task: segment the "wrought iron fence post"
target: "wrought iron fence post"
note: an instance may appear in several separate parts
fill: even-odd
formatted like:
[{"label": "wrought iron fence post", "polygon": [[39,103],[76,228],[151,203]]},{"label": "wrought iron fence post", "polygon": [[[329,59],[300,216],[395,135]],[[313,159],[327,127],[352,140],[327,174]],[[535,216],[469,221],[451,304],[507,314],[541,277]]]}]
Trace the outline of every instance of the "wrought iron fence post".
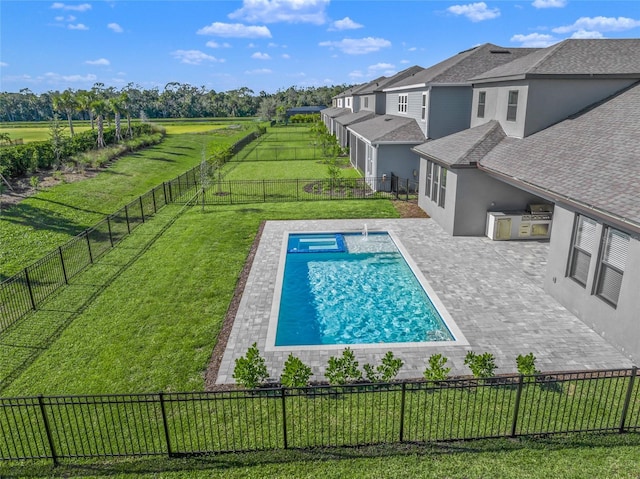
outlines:
[{"label": "wrought iron fence post", "polygon": [[399,442],[404,442],[404,421],[405,411],[406,389],[406,382],[402,382],[401,399],[400,421],[399,434]]},{"label": "wrought iron fence post", "polygon": [[156,188],[153,188],[152,191],[152,196],[153,204],[154,214],[157,213],[156,198],[155,194]]},{"label": "wrought iron fence post", "polygon": [[53,461],[54,466],[58,466],[58,461],[56,451],[54,445],[49,422],[44,405],[43,396],[39,394],[38,398],[38,402],[43,421],[44,426],[49,448],[51,452],[51,457]]},{"label": "wrought iron fence post", "polygon": [[263,195],[263,202],[267,203],[266,202],[266,180],[263,179],[262,181]]},{"label": "wrought iron fence post", "polygon": [[164,398],[164,393],[160,391],[159,396],[163,425],[163,426],[167,448],[167,453],[169,458],[171,458],[173,453],[172,452],[168,427]]},{"label": "wrought iron fence post", "polygon": [[298,201],[300,200],[299,195],[299,179],[296,179],[296,201]]},{"label": "wrought iron fence post", "polygon": [[619,433],[625,433],[625,428],[626,420],[627,416],[635,380],[637,373],[637,367],[633,366],[632,368],[628,386],[622,411],[621,416],[619,428]]},{"label": "wrought iron fence post", "polygon": [[89,230],[86,230],[85,234],[88,250],[90,264],[93,264],[93,258],[91,248],[89,233]]},{"label": "wrought iron fence post", "polygon": [[142,222],[143,223],[145,222],[145,218],[144,209],[143,205],[142,196],[139,196],[139,202],[141,214]]},{"label": "wrought iron fence post", "polygon": [[68,279],[65,264],[61,246],[60,248],[59,246],[58,249],[58,250],[61,263],[61,266],[64,278],[65,284],[68,284]]},{"label": "wrought iron fence post", "polygon": [[28,268],[25,268],[24,271],[26,281],[28,289],[30,299],[33,311],[37,309],[35,300],[32,288],[30,279],[28,273]]},{"label": "wrought iron fence post", "polygon": [[521,373],[519,376],[517,389],[514,407],[514,411],[511,430],[510,437],[515,437],[516,435],[517,421],[519,413],[520,404],[522,391],[524,382],[524,377]]},{"label": "wrought iron fence post", "polygon": [[125,209],[124,207],[125,213],[125,217],[127,225],[128,234],[132,233],[131,232],[129,220],[128,209],[128,205],[125,205]]},{"label": "wrought iron fence post", "polygon": [[281,390],[282,415],[283,425],[283,443],[284,449],[288,449],[287,428],[286,404],[286,388],[282,387]]},{"label": "wrought iron fence post", "polygon": [[164,204],[166,205],[168,204],[167,193],[167,183],[165,182],[163,182],[162,186],[163,186]]},{"label": "wrought iron fence post", "polygon": [[107,223],[109,236],[110,242],[111,247],[113,248],[114,244],[112,234],[112,230],[110,220],[111,220],[111,216],[107,216]]}]

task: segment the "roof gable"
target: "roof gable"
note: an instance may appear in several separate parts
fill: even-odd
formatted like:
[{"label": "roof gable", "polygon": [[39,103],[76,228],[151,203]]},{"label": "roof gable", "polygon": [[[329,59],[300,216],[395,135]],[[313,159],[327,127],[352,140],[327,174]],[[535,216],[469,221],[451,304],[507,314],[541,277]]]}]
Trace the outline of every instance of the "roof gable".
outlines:
[{"label": "roof gable", "polygon": [[349,127],[351,131],[366,139],[373,144],[378,143],[390,142],[419,144],[426,140],[424,134],[415,120],[411,118],[388,115],[381,115],[369,120],[357,123]]}]

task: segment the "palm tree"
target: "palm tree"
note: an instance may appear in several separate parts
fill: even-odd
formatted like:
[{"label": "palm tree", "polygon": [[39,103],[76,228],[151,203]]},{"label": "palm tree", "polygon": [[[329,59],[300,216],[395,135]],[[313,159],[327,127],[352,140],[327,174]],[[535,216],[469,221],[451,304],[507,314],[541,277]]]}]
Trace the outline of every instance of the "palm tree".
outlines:
[{"label": "palm tree", "polygon": [[74,93],[69,88],[62,93],[53,93],[52,96],[53,108],[58,111],[62,111],[66,114],[69,126],[70,135],[73,139],[74,133],[72,118],[73,112],[77,110],[78,106]]},{"label": "palm tree", "polygon": [[98,131],[97,142],[97,148],[104,148],[106,145],[104,139],[104,116],[109,112],[109,106],[107,101],[103,99],[99,99],[91,102],[91,111],[95,114]]},{"label": "palm tree", "polygon": [[119,95],[111,97],[108,101],[108,105],[114,114],[115,120],[115,133],[116,141],[120,142],[122,140],[121,129],[121,114],[125,111],[124,107],[124,103],[123,92]]},{"label": "palm tree", "polygon": [[77,108],[79,112],[87,112],[89,116],[92,131],[94,128],[94,115],[91,106],[94,99],[93,93],[89,91],[83,90],[79,90],[76,94]]}]

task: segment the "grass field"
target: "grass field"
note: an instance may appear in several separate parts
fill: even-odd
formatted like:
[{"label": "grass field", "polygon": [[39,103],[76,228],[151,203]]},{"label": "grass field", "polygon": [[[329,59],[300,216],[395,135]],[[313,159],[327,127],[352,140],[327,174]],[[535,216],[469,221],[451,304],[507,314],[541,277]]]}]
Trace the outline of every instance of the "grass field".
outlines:
[{"label": "grass field", "polygon": [[201,162],[201,147],[212,142],[231,145],[247,134],[249,130],[220,130],[208,134],[194,134],[168,135],[162,144],[128,155],[94,177],[79,182],[61,183],[55,187],[43,190],[2,212],[0,216],[0,282],[39,258],[46,252],[58,246],[155,186],[173,178]]},{"label": "grass field", "polygon": [[[198,120],[190,119],[152,119],[151,122],[160,124],[165,128],[168,134],[172,135],[190,133],[198,133],[209,132],[227,127],[231,124],[242,125],[250,125],[256,122],[254,119],[247,119],[243,118],[233,119],[224,118],[220,119],[202,119]],[[21,140],[25,143],[36,141],[45,141],[49,139],[50,135],[50,122],[5,122],[0,124],[0,133],[8,133],[12,141]],[[73,121],[74,132],[77,133],[91,129],[90,121]],[[63,135],[69,136],[68,122],[61,118],[60,123],[64,128]],[[126,120],[123,120],[122,127],[126,129]],[[107,128],[110,125],[105,124]]]}]

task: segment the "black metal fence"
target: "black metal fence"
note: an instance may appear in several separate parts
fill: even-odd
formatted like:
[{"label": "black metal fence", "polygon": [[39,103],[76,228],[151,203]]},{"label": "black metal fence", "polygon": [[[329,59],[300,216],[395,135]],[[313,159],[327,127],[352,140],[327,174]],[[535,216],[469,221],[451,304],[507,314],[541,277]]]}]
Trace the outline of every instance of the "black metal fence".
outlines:
[{"label": "black metal fence", "polygon": [[98,223],[49,253],[17,274],[0,283],[0,332],[4,331],[29,312],[36,309],[59,288],[116,245],[165,205],[169,203],[180,201],[196,193],[196,187],[199,183],[199,166],[175,178],[156,187],[132,201],[119,210],[103,219]]},{"label": "black metal fence", "polygon": [[580,432],[640,432],[640,384],[636,367],[630,370],[613,370],[527,376],[511,376],[482,380],[456,379],[439,382],[412,382],[215,392],[9,398],[0,399],[0,460],[82,458],[158,455],[175,456],[222,452],[361,445],[410,442],[415,443]]}]

